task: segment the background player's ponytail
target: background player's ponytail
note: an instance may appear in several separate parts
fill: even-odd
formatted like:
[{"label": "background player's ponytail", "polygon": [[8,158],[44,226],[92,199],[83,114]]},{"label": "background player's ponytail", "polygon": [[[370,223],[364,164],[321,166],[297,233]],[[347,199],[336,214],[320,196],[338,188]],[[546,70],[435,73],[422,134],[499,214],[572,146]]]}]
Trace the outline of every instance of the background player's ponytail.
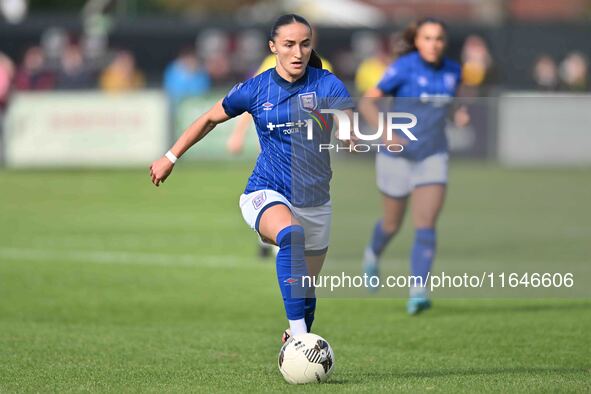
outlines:
[{"label": "background player's ponytail", "polygon": [[426,17],[410,24],[403,32],[403,39],[405,44],[405,48],[401,51],[400,56],[417,50],[415,43],[415,39],[418,31],[423,25],[428,24],[436,24],[440,25],[443,31],[447,33],[447,25],[441,20],[436,18],[430,17]]},{"label": "background player's ponytail", "polygon": [[[312,28],[308,21],[303,17],[299,15],[295,14],[286,14],[281,16],[276,20],[272,26],[269,36],[269,41],[274,41],[277,34],[279,28],[285,25],[288,25],[292,23],[299,23],[303,24],[309,28],[312,33]],[[312,67],[318,68],[322,68],[322,62],[320,57],[317,52],[313,48],[308,65]]]}]

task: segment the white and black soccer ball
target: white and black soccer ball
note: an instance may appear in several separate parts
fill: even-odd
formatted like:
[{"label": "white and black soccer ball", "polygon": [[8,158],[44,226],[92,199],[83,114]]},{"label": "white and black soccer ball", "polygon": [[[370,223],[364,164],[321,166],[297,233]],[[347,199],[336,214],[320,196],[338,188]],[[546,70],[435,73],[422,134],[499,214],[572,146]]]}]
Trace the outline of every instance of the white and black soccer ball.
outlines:
[{"label": "white and black soccer ball", "polygon": [[326,340],[315,334],[307,333],[290,338],[282,347],[279,354],[278,363],[279,369],[286,381],[293,384],[320,383],[326,381],[332,373],[334,369],[334,354],[332,348]]}]

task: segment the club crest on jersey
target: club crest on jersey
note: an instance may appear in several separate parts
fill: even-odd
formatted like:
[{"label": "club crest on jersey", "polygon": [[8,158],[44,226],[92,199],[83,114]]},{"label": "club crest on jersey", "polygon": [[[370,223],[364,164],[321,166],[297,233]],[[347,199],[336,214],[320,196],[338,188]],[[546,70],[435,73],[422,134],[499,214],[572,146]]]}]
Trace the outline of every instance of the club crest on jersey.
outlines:
[{"label": "club crest on jersey", "polygon": [[313,92],[299,94],[299,103],[300,107],[302,110],[310,113],[317,109],[318,103],[316,93],[315,91]]},{"label": "club crest on jersey", "polygon": [[454,89],[456,85],[456,78],[454,74],[450,73],[446,73],[445,75],[444,73],[444,82],[445,86],[449,89]]},{"label": "club crest on jersey", "polygon": [[268,111],[273,109],[274,104],[273,104],[269,102],[265,102],[262,106],[264,111]]},{"label": "club crest on jersey", "polygon": [[255,209],[256,210],[260,209],[266,200],[266,194],[265,192],[261,192],[261,193],[254,197],[253,201],[253,205]]}]

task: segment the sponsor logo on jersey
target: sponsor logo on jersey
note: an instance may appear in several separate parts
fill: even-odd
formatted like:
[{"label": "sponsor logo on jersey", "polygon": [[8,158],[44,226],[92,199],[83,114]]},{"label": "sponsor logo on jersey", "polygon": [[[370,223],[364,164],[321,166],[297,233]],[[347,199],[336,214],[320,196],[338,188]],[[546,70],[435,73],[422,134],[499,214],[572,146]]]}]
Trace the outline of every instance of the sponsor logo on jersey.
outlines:
[{"label": "sponsor logo on jersey", "polygon": [[262,106],[264,111],[268,111],[273,109],[274,104],[273,104],[269,102],[265,102]]},{"label": "sponsor logo on jersey", "polygon": [[456,86],[457,80],[456,82],[456,77],[454,74],[450,73],[445,73],[444,76],[444,83],[447,89],[454,89]]}]

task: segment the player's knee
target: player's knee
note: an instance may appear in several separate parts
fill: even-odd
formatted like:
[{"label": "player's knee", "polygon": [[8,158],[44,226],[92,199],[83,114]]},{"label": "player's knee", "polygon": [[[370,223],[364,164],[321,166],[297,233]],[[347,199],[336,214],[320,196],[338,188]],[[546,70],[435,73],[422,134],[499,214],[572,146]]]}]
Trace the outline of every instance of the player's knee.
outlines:
[{"label": "player's knee", "polygon": [[304,228],[300,225],[291,225],[286,227],[280,231],[277,237],[277,243],[280,248],[284,248],[289,247],[294,248],[303,249],[305,244],[305,237]]},{"label": "player's knee", "polygon": [[437,216],[433,214],[428,213],[424,212],[426,213],[415,213],[414,218],[414,224],[415,228],[419,229],[422,228],[431,228],[435,227]]}]

